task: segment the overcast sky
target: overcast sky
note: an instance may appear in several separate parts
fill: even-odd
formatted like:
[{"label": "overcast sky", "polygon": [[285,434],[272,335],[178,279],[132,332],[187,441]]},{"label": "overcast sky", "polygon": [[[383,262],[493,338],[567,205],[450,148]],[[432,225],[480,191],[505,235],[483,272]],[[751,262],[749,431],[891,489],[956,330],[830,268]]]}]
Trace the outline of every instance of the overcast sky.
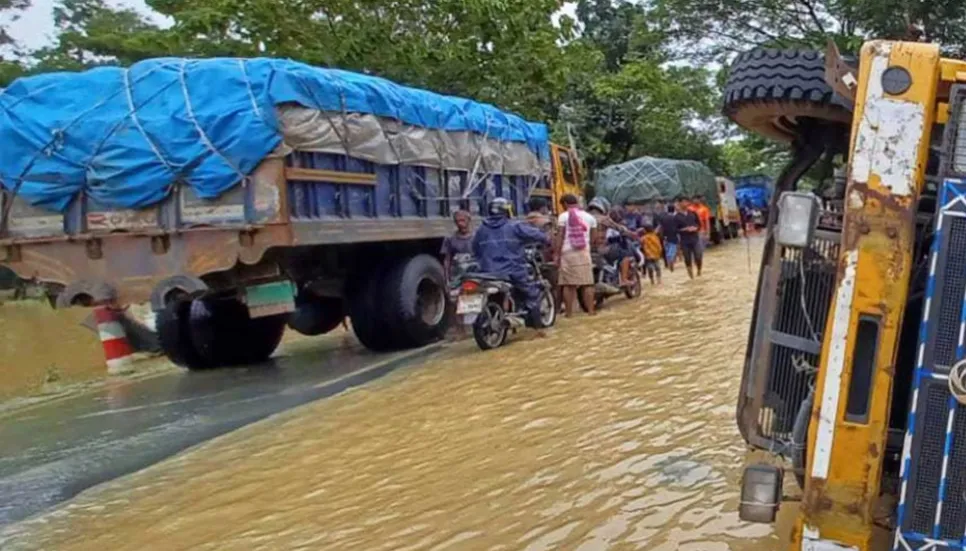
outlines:
[{"label": "overcast sky", "polygon": [[[31,49],[44,46],[51,42],[54,34],[54,27],[52,17],[52,10],[56,0],[31,0],[32,4],[31,8],[25,11],[20,20],[10,26],[10,33],[21,45]],[[143,0],[107,0],[110,5],[130,7],[147,14],[151,13]],[[164,20],[159,16],[159,24]]]}]

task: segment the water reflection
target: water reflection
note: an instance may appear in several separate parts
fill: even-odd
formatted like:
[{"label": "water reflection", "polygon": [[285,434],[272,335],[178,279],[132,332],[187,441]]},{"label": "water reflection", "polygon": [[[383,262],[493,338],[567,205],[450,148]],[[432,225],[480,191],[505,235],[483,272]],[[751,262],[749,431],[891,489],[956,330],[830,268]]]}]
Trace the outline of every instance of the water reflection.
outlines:
[{"label": "water reflection", "polygon": [[737,519],[738,481],[745,448],[734,425],[734,403],[755,281],[742,243],[710,252],[704,279],[687,283],[684,273],[665,278],[664,288],[646,288],[643,300],[612,300],[598,318],[565,320],[544,340],[525,334],[503,349],[482,354],[469,343],[459,345],[429,366],[398,372],[369,386],[283,414],[257,426],[223,437],[147,470],[86,493],[58,511],[15,527],[8,541],[14,548],[98,550],[189,549],[581,549],[631,548],[658,551],[776,550],[779,546],[769,527],[744,524]]}]

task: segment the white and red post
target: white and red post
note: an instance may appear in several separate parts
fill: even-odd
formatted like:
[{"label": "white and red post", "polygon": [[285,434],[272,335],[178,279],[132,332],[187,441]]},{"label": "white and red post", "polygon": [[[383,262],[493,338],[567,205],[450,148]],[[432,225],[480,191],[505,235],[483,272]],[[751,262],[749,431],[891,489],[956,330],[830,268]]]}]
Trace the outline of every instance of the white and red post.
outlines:
[{"label": "white and red post", "polygon": [[108,373],[112,375],[125,373],[130,371],[130,365],[133,359],[134,350],[127,338],[124,328],[119,322],[121,311],[110,306],[96,306],[93,313],[99,336],[104,350]]}]

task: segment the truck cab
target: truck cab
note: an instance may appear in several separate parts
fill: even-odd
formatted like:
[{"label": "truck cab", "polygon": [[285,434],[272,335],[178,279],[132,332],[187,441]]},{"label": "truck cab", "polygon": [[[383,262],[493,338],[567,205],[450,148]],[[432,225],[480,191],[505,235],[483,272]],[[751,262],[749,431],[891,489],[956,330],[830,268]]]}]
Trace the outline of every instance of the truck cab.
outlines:
[{"label": "truck cab", "polygon": [[[966,141],[959,129],[966,111],[966,62],[942,58],[937,44],[875,41],[865,44],[857,58],[842,56],[833,46],[826,52],[755,50],[736,58],[725,93],[725,114],[748,130],[791,146],[792,158],[777,181],[768,217],[764,249],[737,407],[738,427],[748,446],[773,456],[748,465],[742,481],[741,518],[757,522],[774,522],[779,507],[792,508],[794,520],[781,549],[880,551],[966,548],[966,346],[966,179]],[[798,189],[804,173],[821,174],[822,188],[813,192]],[[797,490],[783,487],[786,472],[793,475]],[[798,493],[801,501],[782,503],[784,496]],[[844,169],[844,186],[833,174]]]}]

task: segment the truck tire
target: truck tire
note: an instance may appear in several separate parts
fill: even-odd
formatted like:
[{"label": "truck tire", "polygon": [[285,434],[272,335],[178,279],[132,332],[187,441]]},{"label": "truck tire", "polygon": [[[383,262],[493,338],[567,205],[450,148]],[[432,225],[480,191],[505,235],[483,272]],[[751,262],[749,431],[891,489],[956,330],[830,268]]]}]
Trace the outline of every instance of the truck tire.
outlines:
[{"label": "truck tire", "polygon": [[800,119],[810,118],[849,125],[852,117],[852,107],[849,101],[834,93],[825,80],[825,53],[808,50],[787,50],[758,48],[738,56],[731,67],[724,93],[723,113],[737,124],[752,132],[780,142],[792,142],[799,134]]},{"label": "truck tire", "polygon": [[245,329],[245,357],[241,363],[246,364],[260,363],[268,360],[278,347],[283,337],[288,319],[288,315],[283,314],[274,316],[253,319],[249,319]]},{"label": "truck tire", "polygon": [[382,352],[394,350],[398,347],[393,337],[390,325],[383,312],[384,279],[382,270],[374,269],[371,273],[361,277],[361,282],[350,289],[348,306],[350,320],[355,334],[360,343],[368,349],[375,352]]},{"label": "truck tire", "polygon": [[239,301],[232,299],[197,299],[192,301],[190,309],[191,338],[199,354],[212,366],[232,366],[259,363],[269,358],[280,343],[288,316],[282,315],[251,319],[247,307]]},{"label": "truck tire", "polygon": [[711,224],[711,229],[709,238],[711,243],[716,246],[721,244],[723,240],[723,234],[721,226],[716,219],[712,219]]},{"label": "truck tire", "polygon": [[447,305],[448,287],[443,267],[436,258],[423,254],[401,261],[387,275],[383,288],[385,298],[386,316],[390,323],[394,341],[399,348],[407,348],[423,346],[442,339],[448,326]]},{"label": "truck tire", "polygon": [[214,366],[199,353],[193,342],[189,325],[189,321],[191,301],[173,301],[156,315],[156,327],[161,350],[171,362],[191,370],[204,370]]},{"label": "truck tire", "polygon": [[315,336],[326,334],[341,325],[346,315],[344,304],[342,298],[322,297],[300,293],[296,299],[296,309],[288,318],[288,326],[302,335]]}]

